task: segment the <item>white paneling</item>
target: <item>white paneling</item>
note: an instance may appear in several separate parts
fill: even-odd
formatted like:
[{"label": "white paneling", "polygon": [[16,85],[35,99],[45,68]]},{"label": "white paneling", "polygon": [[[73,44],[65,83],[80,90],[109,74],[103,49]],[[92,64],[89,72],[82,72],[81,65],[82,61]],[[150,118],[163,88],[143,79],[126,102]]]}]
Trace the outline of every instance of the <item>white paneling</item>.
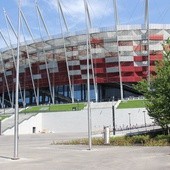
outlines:
[{"label": "white paneling", "polygon": [[107,63],[118,62],[118,57],[108,57],[110,58],[105,58],[105,62]]},{"label": "white paneling", "polygon": [[118,67],[108,67],[110,68],[106,68],[106,72],[109,73],[114,73],[119,71]]}]

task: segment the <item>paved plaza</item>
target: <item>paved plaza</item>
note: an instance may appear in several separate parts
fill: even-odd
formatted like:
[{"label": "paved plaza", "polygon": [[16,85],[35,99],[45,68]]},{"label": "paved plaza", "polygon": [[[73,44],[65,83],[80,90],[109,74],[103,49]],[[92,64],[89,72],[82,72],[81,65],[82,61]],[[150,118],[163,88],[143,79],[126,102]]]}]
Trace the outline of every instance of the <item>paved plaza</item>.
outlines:
[{"label": "paved plaza", "polygon": [[139,146],[135,147],[124,147],[102,146],[93,146],[91,151],[88,150],[88,146],[76,145],[72,146],[60,145],[50,145],[54,141],[60,141],[72,139],[80,137],[85,137],[87,134],[34,134],[30,135],[23,135],[19,137],[19,160],[11,160],[11,157],[13,157],[13,136],[0,136],[0,170],[95,170],[93,169],[102,170],[170,170],[170,147],[143,147]]}]

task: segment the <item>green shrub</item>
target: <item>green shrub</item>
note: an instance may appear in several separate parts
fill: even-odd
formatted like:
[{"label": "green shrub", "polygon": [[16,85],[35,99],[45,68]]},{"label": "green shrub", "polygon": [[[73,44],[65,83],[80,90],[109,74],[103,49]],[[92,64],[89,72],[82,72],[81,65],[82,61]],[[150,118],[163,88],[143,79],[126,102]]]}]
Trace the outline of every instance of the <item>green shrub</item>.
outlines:
[{"label": "green shrub", "polygon": [[133,144],[140,144],[144,145],[149,139],[149,135],[136,135],[138,136],[134,136],[130,137],[132,141]]},{"label": "green shrub", "polygon": [[170,142],[170,135],[159,135],[155,137],[155,140],[166,140],[169,144]]},{"label": "green shrub", "polygon": [[[72,145],[80,145],[78,144],[83,145],[88,145],[88,139],[87,138],[83,138],[81,139],[77,139],[69,141],[55,142],[53,141],[52,145],[53,144],[57,144]],[[103,138],[92,138],[92,145],[103,145],[104,143],[104,142]]]},{"label": "green shrub", "polygon": [[[137,135],[135,136],[128,136],[110,137],[110,145],[117,146],[132,146],[136,145],[149,146],[166,146],[170,145],[170,135],[166,136],[164,135],[160,135],[154,138],[152,138],[148,135]],[[58,144],[73,145],[77,145],[79,144],[84,145],[88,145],[88,138],[83,138],[81,139],[77,139],[69,141],[63,142],[56,142],[58,143],[53,142],[53,144]],[[92,138],[92,145],[104,145],[104,139],[102,138]]]},{"label": "green shrub", "polygon": [[104,139],[102,138],[92,138],[92,144],[95,145],[103,145],[104,143]]},{"label": "green shrub", "polygon": [[132,144],[129,139],[123,136],[121,137],[111,137],[110,140],[110,145],[119,146],[131,146]]},{"label": "green shrub", "polygon": [[167,146],[168,144],[167,140],[165,139],[159,140],[151,139],[145,143],[144,146]]}]

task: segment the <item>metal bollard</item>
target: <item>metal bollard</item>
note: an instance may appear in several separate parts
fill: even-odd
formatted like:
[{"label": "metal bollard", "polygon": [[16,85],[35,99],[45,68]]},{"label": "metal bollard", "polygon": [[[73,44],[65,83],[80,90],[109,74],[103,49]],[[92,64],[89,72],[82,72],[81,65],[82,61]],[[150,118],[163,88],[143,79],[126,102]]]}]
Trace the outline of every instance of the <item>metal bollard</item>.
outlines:
[{"label": "metal bollard", "polygon": [[2,135],[2,127],[1,129],[2,125],[1,120],[0,121],[0,135]]},{"label": "metal bollard", "polygon": [[104,144],[110,144],[110,133],[109,126],[104,126]]}]

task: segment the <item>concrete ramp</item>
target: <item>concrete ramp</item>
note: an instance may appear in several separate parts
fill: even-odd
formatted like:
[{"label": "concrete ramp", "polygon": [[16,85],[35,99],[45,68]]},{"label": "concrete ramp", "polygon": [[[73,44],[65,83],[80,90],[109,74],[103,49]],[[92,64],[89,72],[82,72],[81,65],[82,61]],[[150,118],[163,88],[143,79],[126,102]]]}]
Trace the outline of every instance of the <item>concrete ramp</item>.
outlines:
[{"label": "concrete ramp", "polygon": [[[1,130],[2,128],[2,133],[6,132],[5,131],[14,127],[14,116],[15,118],[14,113],[13,115],[8,118],[7,118],[3,120],[1,126],[2,124]],[[23,114],[19,114],[19,124],[20,124],[26,120],[27,120],[36,115],[37,115],[37,113],[33,113],[25,114],[21,113]]]}]

